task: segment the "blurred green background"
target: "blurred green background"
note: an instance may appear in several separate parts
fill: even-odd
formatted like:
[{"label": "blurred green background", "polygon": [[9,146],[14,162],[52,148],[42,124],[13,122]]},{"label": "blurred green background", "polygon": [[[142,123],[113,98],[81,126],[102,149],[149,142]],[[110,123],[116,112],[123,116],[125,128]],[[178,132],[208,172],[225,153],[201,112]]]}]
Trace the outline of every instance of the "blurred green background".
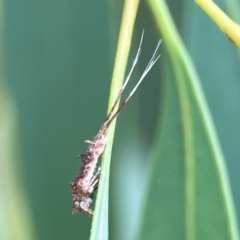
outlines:
[{"label": "blurred green background", "polygon": [[[89,239],[91,220],[86,214],[71,215],[71,190],[67,185],[76,176],[80,162],[76,155],[85,151],[87,146],[84,141],[95,136],[105,117],[107,106],[112,72],[123,3],[122,1],[108,1],[44,0],[38,1],[22,0],[18,1],[2,0],[3,6],[1,20],[2,29],[1,38],[3,53],[1,57],[1,78],[5,80],[1,93],[7,84],[11,94],[5,97],[13,99],[16,111],[17,142],[8,142],[15,145],[18,153],[12,157],[16,171],[7,172],[9,179],[16,179],[15,188],[23,194],[35,239]],[[239,52],[235,47],[201,9],[190,0],[174,1],[167,1],[178,29],[194,62],[210,108],[227,164],[237,215],[240,216],[239,169],[240,150],[239,146],[240,138],[240,63]],[[164,60],[164,38],[160,51],[162,55],[158,64],[151,72],[137,93],[120,116],[117,125],[112,160],[110,183],[110,239],[129,240],[133,238],[137,228],[145,191],[151,146],[156,132],[157,119],[161,105],[161,90],[162,74],[161,67]],[[142,1],[136,21],[135,35],[132,42],[137,43],[143,28],[145,35],[140,63],[127,91],[131,89],[150,57],[159,38],[147,5]],[[4,186],[0,190],[0,208],[4,214],[0,218],[0,223],[4,227],[8,210],[11,206],[7,189],[11,187],[5,178],[1,177]],[[230,3],[218,0],[216,3],[236,21],[240,22]],[[173,164],[169,170],[161,176],[160,180],[166,182],[172,177],[175,165]],[[11,224],[5,228],[7,239],[12,239],[7,231],[15,231]],[[5,172],[6,159],[1,159],[1,172]],[[10,209],[17,214],[13,218],[25,219],[23,215],[18,216],[18,209]],[[130,64],[136,49],[136,44],[130,52]],[[4,101],[2,94],[1,106],[4,110]],[[0,149],[6,145],[1,144]],[[4,124],[0,129],[5,129]]]}]

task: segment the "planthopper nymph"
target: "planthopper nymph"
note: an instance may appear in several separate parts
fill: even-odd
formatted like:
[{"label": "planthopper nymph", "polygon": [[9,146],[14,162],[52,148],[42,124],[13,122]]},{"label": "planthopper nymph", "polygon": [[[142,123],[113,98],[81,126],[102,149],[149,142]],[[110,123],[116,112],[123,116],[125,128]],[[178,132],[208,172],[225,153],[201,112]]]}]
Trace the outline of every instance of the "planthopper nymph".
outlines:
[{"label": "planthopper nymph", "polygon": [[127,97],[115,112],[115,109],[125,88],[138,61],[141,51],[141,46],[143,39],[143,32],[140,42],[137,53],[133,61],[132,66],[129,73],[126,78],[124,83],[114,102],[112,107],[105,120],[98,133],[92,141],[88,140],[84,142],[89,144],[87,151],[79,156],[82,160],[80,168],[78,173],[74,181],[69,184],[72,189],[72,197],[73,213],[77,213],[82,211],[86,212],[89,216],[93,216],[93,211],[91,207],[94,192],[97,188],[101,171],[101,167],[97,167],[98,160],[104,149],[107,139],[105,135],[104,136],[105,132],[109,127],[113,121],[119,114],[129,100],[132,96],[144,78],[158,60],[160,56],[157,52],[160,45],[161,41],[159,41],[155,50],[147,66],[136,85]]}]

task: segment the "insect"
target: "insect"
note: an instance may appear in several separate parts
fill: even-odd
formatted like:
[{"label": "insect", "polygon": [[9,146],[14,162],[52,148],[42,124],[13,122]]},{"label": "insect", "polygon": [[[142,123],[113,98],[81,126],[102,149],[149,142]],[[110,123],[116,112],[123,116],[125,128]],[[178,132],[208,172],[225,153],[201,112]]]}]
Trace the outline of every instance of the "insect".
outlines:
[{"label": "insect", "polygon": [[147,74],[159,58],[160,56],[157,52],[161,42],[160,39],[155,50],[147,66],[139,80],[136,85],[125,100],[123,102],[114,114],[114,111],[126,86],[137,63],[141,52],[141,47],[143,39],[144,32],[143,31],[137,53],[133,61],[132,66],[128,75],[122,87],[115,100],[111,109],[98,133],[92,141],[88,140],[84,142],[89,144],[87,151],[83,154],[79,155],[82,161],[78,174],[74,180],[74,181],[69,184],[72,189],[72,197],[73,213],[77,213],[82,211],[86,212],[89,216],[93,216],[93,211],[91,208],[91,203],[92,205],[94,191],[97,189],[100,175],[101,171],[101,167],[97,167],[98,160],[104,149],[107,139],[105,132],[109,127],[113,121],[119,114],[136,90]]}]

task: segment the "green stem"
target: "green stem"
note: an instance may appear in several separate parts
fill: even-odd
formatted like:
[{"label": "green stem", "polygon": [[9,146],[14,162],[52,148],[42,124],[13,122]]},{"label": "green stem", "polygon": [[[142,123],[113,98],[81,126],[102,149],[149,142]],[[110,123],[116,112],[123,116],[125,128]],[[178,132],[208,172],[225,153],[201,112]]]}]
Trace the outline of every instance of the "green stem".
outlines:
[{"label": "green stem", "polygon": [[[139,4],[139,0],[126,0],[124,5],[121,25],[116,56],[111,85],[109,101],[108,107],[108,111],[109,111],[117,95],[121,88],[124,78],[125,71],[128,59],[131,43],[133,32],[134,25]],[[92,230],[90,240],[101,239],[108,239],[108,206],[109,184],[110,167],[112,147],[113,143],[115,127],[116,121],[113,122],[107,133],[107,139],[108,139],[103,156],[102,161],[102,169],[97,196],[95,209],[92,226]]]},{"label": "green stem", "polygon": [[215,3],[210,0],[195,0],[195,1],[209,16],[219,27],[235,45],[239,48],[240,48],[240,26],[230,19]]},{"label": "green stem", "polygon": [[[179,63],[179,59],[175,57],[176,55],[176,51],[179,51],[178,46],[180,39],[174,31],[169,30],[174,29],[174,25],[172,21],[165,1],[153,0],[149,0],[148,2],[151,10],[156,20],[158,27],[162,29],[166,46],[170,55],[171,60],[173,63],[174,70],[176,74],[176,82],[178,87],[179,97],[182,115],[182,119],[183,135],[184,142],[185,174],[186,178],[185,183],[185,210],[186,216],[185,220],[186,240],[194,240],[195,238],[195,173],[194,144],[194,140],[192,117],[191,105],[189,95],[187,89],[186,82],[182,81],[183,77],[184,78],[182,70]],[[176,38],[174,41],[174,36]],[[161,26],[158,24],[161,23]]]},{"label": "green stem", "polygon": [[[147,0],[155,20],[157,26],[159,30],[163,34],[163,38],[173,64],[176,77],[181,105],[182,111],[183,130],[188,132],[184,133],[184,139],[186,163],[189,165],[186,169],[187,172],[186,181],[194,181],[194,164],[193,153],[188,151],[186,147],[187,144],[191,144],[189,148],[193,148],[193,139],[191,130],[192,126],[188,108],[186,108],[188,98],[185,91],[186,85],[190,86],[193,93],[201,115],[212,151],[220,176],[222,194],[225,204],[228,218],[229,228],[231,239],[238,239],[238,232],[236,216],[232,198],[228,176],[227,176],[225,164],[223,156],[217,137],[210,113],[201,88],[200,81],[183,43],[175,27],[167,6],[165,0]],[[195,221],[191,222],[194,217],[195,220],[195,210],[193,205],[195,197],[195,191],[194,182],[186,183],[186,204],[190,204],[186,210],[186,239],[193,239],[195,235]],[[189,82],[183,81],[184,77],[181,76],[183,70],[188,77]]]}]

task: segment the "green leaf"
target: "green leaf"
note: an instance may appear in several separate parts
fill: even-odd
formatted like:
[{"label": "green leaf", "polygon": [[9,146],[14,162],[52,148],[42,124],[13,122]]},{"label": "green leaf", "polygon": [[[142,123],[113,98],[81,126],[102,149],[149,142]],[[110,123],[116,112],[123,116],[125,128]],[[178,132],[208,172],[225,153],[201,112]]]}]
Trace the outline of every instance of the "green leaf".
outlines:
[{"label": "green leaf", "polygon": [[[212,121],[197,74],[173,23],[166,4],[164,0],[147,0],[159,30],[162,34],[168,57],[165,53],[164,58],[170,57],[165,65],[165,81],[163,93],[161,120],[158,136],[153,151],[153,159],[149,187],[139,235],[139,239],[185,239],[190,240],[199,239],[224,239],[238,239],[238,230],[230,188],[223,156],[218,141]],[[170,170],[172,172],[170,177],[162,179]]]},{"label": "green leaf", "polygon": [[[108,111],[110,110],[117,95],[121,88],[122,83],[124,78],[125,70],[127,64],[133,31],[136,16],[139,3],[139,0],[133,0],[129,1],[126,1],[124,7],[123,11],[121,27],[119,37],[117,50],[115,64],[113,74],[109,100]],[[108,141],[106,145],[102,161],[102,167],[101,176],[99,184],[97,197],[90,238],[91,240],[98,239],[108,239],[108,211],[109,183],[110,169],[111,155],[114,136],[115,126],[116,122],[114,121],[108,131],[107,136]]]}]

